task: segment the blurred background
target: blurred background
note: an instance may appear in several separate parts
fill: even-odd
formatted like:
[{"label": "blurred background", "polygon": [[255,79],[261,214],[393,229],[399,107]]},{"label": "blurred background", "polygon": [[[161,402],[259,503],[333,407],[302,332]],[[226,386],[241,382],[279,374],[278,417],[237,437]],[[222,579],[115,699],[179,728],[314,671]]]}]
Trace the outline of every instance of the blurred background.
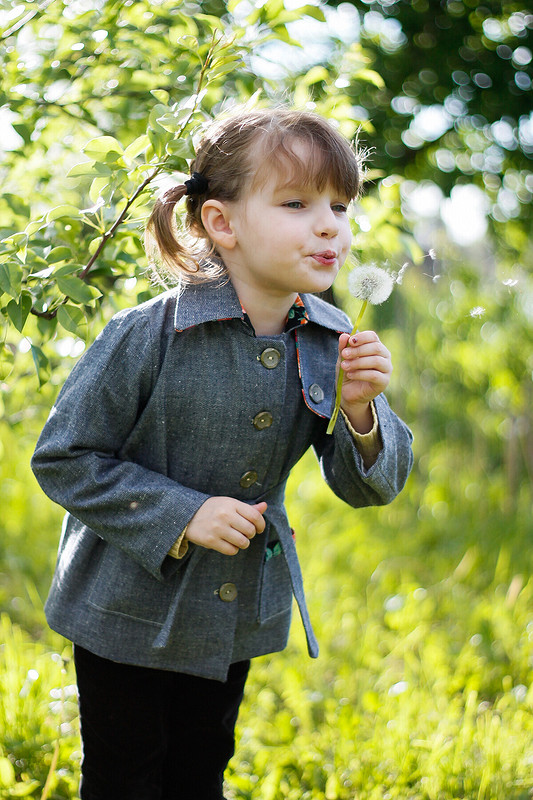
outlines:
[{"label": "blurred background", "polygon": [[[142,245],[143,228],[155,192],[184,178],[198,136],[211,117],[238,104],[283,103],[324,114],[367,153],[364,193],[352,210],[354,263],[377,263],[399,278],[390,299],[364,316],[391,350],[395,369],[387,398],[415,432],[415,467],[404,492],[390,507],[354,512],[340,504],[323,484],[311,453],[292,476],[288,501],[322,653],[317,663],[308,661],[298,624],[285,654],[257,660],[240,721],[241,745],[228,778],[228,797],[269,800],[359,798],[527,800],[533,786],[533,582],[531,576],[533,440],[532,77],[533,13],[524,2],[433,0],[298,4],[292,0],[179,2],[135,0],[1,0],[0,5],[0,567],[0,796],[75,798],[79,763],[75,689],[68,644],[47,630],[42,609],[54,564],[62,513],[43,496],[29,471],[29,458],[58,390],[78,357],[114,312],[158,293]],[[353,318],[359,309],[346,289],[347,267],[334,284],[335,299]]]}]

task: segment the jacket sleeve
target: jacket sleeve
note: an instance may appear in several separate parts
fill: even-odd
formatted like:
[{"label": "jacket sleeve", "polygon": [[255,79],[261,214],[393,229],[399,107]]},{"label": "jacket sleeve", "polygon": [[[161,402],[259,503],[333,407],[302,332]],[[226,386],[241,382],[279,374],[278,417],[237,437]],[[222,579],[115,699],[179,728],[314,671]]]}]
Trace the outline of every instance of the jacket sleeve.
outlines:
[{"label": "jacket sleeve", "polygon": [[136,310],[115,316],[74,368],[59,395],[38,441],[32,461],[32,469],[46,494],[99,536],[123,551],[159,579],[163,579],[177,562],[167,557],[168,552],[194,514],[209,496],[175,482],[165,475],[122,457],[121,451],[146,403],[158,373],[161,337],[153,334],[147,314]]},{"label": "jacket sleeve", "polygon": [[413,460],[411,445],[413,438],[409,429],[390,408],[385,396],[381,394],[374,401],[383,446],[376,460],[369,469],[365,470],[362,458],[343,418],[339,415],[332,435],[323,434],[314,446],[321,465],[322,472],[326,481],[335,494],[353,507],[361,507],[373,505],[383,505],[391,502],[404,486],[412,466]]}]

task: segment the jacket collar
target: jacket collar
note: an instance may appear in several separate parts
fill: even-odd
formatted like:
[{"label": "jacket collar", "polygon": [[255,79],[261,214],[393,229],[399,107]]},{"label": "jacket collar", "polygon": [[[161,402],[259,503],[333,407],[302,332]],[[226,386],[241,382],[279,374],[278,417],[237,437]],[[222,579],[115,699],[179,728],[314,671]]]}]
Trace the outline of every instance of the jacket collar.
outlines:
[{"label": "jacket collar", "polygon": [[[234,319],[244,319],[243,309],[233,286],[228,277],[224,276],[215,280],[200,284],[189,284],[182,293],[176,297],[176,306],[174,320],[175,331],[182,331],[188,328],[207,322]],[[302,299],[310,322],[337,332],[351,330],[345,314],[314,295],[308,294],[301,294]]]},{"label": "jacket collar", "polygon": [[203,323],[236,318],[243,319],[243,311],[236,293],[228,277],[224,276],[216,280],[198,284],[190,284],[177,296],[174,323],[175,330],[180,331]]}]

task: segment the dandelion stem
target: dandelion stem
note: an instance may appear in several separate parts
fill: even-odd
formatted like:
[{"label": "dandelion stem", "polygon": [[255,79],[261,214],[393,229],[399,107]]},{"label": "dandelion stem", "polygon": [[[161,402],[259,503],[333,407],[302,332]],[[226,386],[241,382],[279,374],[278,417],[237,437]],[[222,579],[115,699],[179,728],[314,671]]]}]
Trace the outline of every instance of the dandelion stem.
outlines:
[{"label": "dandelion stem", "polygon": [[[344,376],[344,371],[340,367],[337,381],[336,398],[335,405],[326,433],[331,434],[332,433],[336,422],[340,407],[343,380]],[[368,300],[363,301],[363,302],[350,336],[354,335],[358,330],[360,324],[364,313],[368,304]]]}]

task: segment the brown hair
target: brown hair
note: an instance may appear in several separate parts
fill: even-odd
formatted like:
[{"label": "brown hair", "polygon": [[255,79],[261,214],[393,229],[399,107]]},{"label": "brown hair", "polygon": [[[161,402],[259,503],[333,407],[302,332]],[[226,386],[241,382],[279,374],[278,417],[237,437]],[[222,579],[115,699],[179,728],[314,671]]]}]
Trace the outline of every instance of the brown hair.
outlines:
[{"label": "brown hair", "polygon": [[[207,181],[207,191],[186,195],[185,237],[177,236],[174,206],[188,191],[184,184],[172,188],[156,201],[146,229],[146,244],[150,256],[158,255],[160,264],[167,273],[194,281],[205,280],[224,270],[208,237],[200,217],[203,202],[212,198],[225,202],[238,201],[249,190],[261,185],[273,168],[288,176],[287,184],[296,181],[304,186],[311,185],[321,190],[329,184],[342,196],[350,200],[358,196],[361,183],[361,160],[353,146],[328,122],[317,114],[275,108],[242,111],[215,122],[208,130],[199,144],[196,157],[191,165],[191,172],[200,173]],[[308,145],[311,155],[303,162],[290,146],[296,140]]]}]

